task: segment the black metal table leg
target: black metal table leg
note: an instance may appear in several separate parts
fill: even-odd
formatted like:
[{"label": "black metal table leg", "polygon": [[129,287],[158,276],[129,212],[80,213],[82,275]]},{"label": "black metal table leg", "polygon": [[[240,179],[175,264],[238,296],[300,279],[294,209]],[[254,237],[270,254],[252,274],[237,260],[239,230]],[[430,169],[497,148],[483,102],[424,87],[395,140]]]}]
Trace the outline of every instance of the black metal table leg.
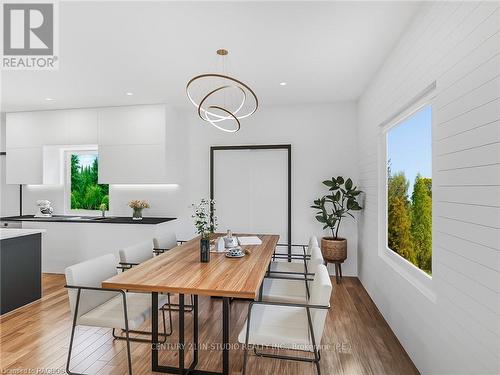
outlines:
[{"label": "black metal table leg", "polygon": [[204,375],[229,375],[229,314],[230,298],[223,297],[223,368],[222,372],[217,372],[198,369],[194,369],[198,363],[199,347],[198,300],[198,296],[194,295],[193,306],[193,360],[189,368],[185,368],[184,359],[185,361],[185,319],[184,315],[185,311],[185,302],[183,293],[179,295],[179,339],[178,343],[179,359],[179,367],[159,365],[158,353],[160,345],[158,341],[158,311],[156,307],[158,306],[158,293],[152,293],[152,322],[151,326],[152,336],[152,371],[157,372],[177,374]]},{"label": "black metal table leg", "polygon": [[184,294],[179,294],[179,312],[178,316],[179,322],[179,341],[178,345],[179,345],[178,349],[179,353],[179,374],[184,374],[184,362],[185,346],[184,317],[184,312],[185,314],[184,307],[185,309],[184,302]]},{"label": "black metal table leg", "polygon": [[194,295],[193,304],[193,339],[194,343],[193,364],[194,364],[193,368],[195,367],[198,361],[199,339],[198,315],[198,295]]},{"label": "black metal table leg", "polygon": [[223,340],[223,349],[222,347],[223,353],[222,352],[223,359],[223,364],[222,375],[229,375],[229,314],[230,298],[224,296],[223,301],[223,334],[222,332]]},{"label": "black metal table leg", "polygon": [[158,346],[159,342],[158,337],[158,292],[152,292],[152,311],[151,326],[151,330],[152,334],[151,339],[152,340],[151,347],[152,370],[157,372],[158,368]]}]

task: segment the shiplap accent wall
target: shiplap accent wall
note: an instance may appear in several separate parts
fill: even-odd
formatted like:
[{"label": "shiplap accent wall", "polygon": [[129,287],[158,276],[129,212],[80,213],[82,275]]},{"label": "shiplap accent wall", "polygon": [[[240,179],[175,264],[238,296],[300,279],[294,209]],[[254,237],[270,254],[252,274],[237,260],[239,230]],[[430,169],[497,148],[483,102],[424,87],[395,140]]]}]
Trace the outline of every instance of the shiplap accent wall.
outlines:
[{"label": "shiplap accent wall", "polygon": [[[359,170],[362,188],[366,193],[364,214],[359,223],[359,278],[422,374],[500,374],[500,2],[431,2],[425,3],[359,102]],[[433,244],[433,270],[432,289],[436,297],[434,303],[380,257],[377,247],[379,230],[385,230],[378,221],[378,171],[380,160],[378,146],[380,130],[378,126],[434,80],[437,84],[433,106]]]}]

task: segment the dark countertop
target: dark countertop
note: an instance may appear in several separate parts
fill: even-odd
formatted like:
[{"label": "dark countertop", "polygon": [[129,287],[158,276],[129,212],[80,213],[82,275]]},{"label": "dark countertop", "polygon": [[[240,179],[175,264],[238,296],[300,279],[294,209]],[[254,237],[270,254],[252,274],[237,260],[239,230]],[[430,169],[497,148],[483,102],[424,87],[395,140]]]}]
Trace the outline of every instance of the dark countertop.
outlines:
[{"label": "dark countertop", "polygon": [[98,216],[89,216],[67,215],[55,215],[49,218],[39,217],[34,217],[34,215],[25,215],[21,216],[13,216],[0,218],[1,221],[40,222],[57,222],[80,223],[100,223],[123,224],[158,224],[175,220],[177,218],[157,217],[145,217],[141,220],[133,220],[132,217],[125,217],[111,216],[103,219]]}]

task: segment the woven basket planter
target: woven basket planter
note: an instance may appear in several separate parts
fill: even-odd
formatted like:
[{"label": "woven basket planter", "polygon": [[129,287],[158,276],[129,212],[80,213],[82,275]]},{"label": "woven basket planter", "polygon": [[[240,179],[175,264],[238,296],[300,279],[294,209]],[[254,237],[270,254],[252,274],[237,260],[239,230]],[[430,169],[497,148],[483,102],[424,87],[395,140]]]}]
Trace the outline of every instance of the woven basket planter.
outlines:
[{"label": "woven basket planter", "polygon": [[330,262],[343,262],[347,257],[347,240],[342,238],[334,239],[331,237],[323,237],[321,240],[321,248],[324,260]]}]

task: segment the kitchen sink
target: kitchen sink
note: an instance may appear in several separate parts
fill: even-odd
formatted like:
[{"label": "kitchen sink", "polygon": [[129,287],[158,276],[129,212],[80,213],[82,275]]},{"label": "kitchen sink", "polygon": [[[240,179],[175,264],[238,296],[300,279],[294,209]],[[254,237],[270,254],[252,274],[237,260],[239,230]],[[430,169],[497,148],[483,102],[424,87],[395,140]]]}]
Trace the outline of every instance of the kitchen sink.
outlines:
[{"label": "kitchen sink", "polygon": [[23,221],[98,221],[110,219],[113,217],[91,216],[61,216],[55,215],[51,217],[34,217],[24,218]]},{"label": "kitchen sink", "polygon": [[96,217],[86,216],[83,216],[79,217],[67,217],[66,221],[67,220],[71,220],[86,221],[97,221],[109,219],[112,217],[104,217],[100,216]]},{"label": "kitchen sink", "polygon": [[68,216],[57,216],[55,215],[51,217],[26,217],[21,220],[26,221],[46,221],[65,220],[75,220],[81,219],[80,217]]}]

